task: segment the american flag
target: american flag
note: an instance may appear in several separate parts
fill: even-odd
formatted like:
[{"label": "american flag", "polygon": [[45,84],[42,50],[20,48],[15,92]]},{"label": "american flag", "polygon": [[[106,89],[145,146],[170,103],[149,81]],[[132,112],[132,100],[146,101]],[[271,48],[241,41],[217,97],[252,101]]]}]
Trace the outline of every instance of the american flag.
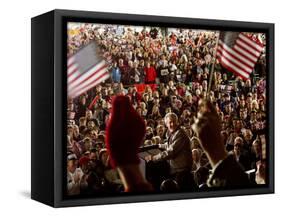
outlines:
[{"label": "american flag", "polygon": [[220,34],[217,52],[217,56],[219,61],[222,66],[236,75],[241,77],[244,79],[248,79],[253,70],[256,63],[263,49],[263,45],[257,40],[242,33],[238,32],[220,32]]},{"label": "american flag", "polygon": [[100,55],[99,49],[97,44],[93,41],[84,47],[80,49],[77,53],[67,59],[67,69],[68,97],[73,98],[77,97],[84,93],[93,87],[110,77],[110,75],[108,71],[106,62]]}]

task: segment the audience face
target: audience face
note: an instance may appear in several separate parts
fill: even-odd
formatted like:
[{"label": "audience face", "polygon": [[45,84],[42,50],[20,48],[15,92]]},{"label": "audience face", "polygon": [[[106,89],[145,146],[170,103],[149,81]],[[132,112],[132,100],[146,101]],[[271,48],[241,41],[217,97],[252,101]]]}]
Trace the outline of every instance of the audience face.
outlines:
[{"label": "audience face", "polygon": [[73,127],[68,127],[67,132],[67,134],[70,138],[71,140],[73,137],[73,131],[74,133]]},{"label": "audience face", "polygon": [[91,140],[96,140],[97,138],[97,132],[94,130],[90,130],[88,134],[89,138],[93,139]]},{"label": "audience face", "polygon": [[86,110],[86,112],[85,117],[88,119],[86,120],[91,120],[92,118],[92,111],[90,110]]},{"label": "audience face", "polygon": [[243,146],[243,142],[242,144],[243,141],[240,137],[236,137],[234,141],[234,154],[238,156],[241,154],[241,149]]},{"label": "audience face", "polygon": [[193,162],[197,163],[200,162],[200,157],[201,159],[200,154],[200,153],[199,149],[194,149],[193,148],[192,153]]},{"label": "audience face", "polygon": [[109,166],[109,156],[107,152],[103,152],[100,158],[101,161],[104,166],[107,167]]},{"label": "audience face", "polygon": [[231,114],[232,110],[232,107],[230,103],[228,104],[227,104],[225,108],[226,114]]},{"label": "audience face", "polygon": [[73,128],[73,134],[76,139],[79,135],[79,127],[76,125],[74,125]]},{"label": "audience face", "polygon": [[89,156],[90,160],[95,161],[98,159],[97,154],[95,151],[91,151]]},{"label": "audience face", "polygon": [[79,127],[82,126],[86,126],[87,121],[85,117],[81,117],[79,120]]},{"label": "audience face", "polygon": [[165,123],[167,127],[169,132],[172,133],[177,129],[177,123],[178,125],[177,121],[170,117],[167,117],[165,121]]},{"label": "audience face", "polygon": [[119,67],[123,67],[123,59],[119,59]]},{"label": "audience face", "polygon": [[240,113],[240,117],[242,120],[246,120],[248,116],[247,113],[248,112],[244,109],[243,111],[241,108]]},{"label": "audience face", "polygon": [[68,172],[73,173],[74,173],[77,167],[77,162],[78,164],[77,160],[68,160],[67,164],[67,168]]},{"label": "audience face", "polygon": [[244,136],[243,134],[245,141],[247,141],[248,142],[252,140],[252,135],[253,137],[251,130],[247,129],[246,131],[245,129]]},{"label": "audience face", "polygon": [[151,127],[147,127],[146,130],[146,137],[150,139],[153,137],[153,131]]},{"label": "audience face", "polygon": [[95,126],[95,125],[94,121],[89,121],[87,125],[87,126],[89,130],[93,130]]},{"label": "audience face", "polygon": [[90,138],[89,138],[85,139],[85,140],[84,144],[85,148],[86,151],[90,151],[92,148],[92,142]]},{"label": "audience face", "polygon": [[161,137],[162,139],[164,136],[165,129],[163,125],[158,125],[157,128],[156,133],[157,131],[157,135]]},{"label": "audience face", "polygon": [[89,172],[89,162],[88,164],[84,163],[85,164],[80,165],[80,167],[84,174],[88,174]]}]

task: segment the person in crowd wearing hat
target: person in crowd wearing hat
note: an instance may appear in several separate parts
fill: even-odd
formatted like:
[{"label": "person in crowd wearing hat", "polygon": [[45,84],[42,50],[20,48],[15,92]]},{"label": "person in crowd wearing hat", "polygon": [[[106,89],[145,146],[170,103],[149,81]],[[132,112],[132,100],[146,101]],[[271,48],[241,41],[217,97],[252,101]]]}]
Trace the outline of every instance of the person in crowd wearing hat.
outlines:
[{"label": "person in crowd wearing hat", "polygon": [[81,155],[81,149],[80,145],[74,138],[74,129],[73,125],[68,125],[67,128],[67,136],[68,150],[75,154],[78,159]]},{"label": "person in crowd wearing hat", "polygon": [[[80,188],[81,184],[82,178],[84,174],[82,170],[76,166],[78,166],[78,163],[77,158],[75,154],[69,154],[67,158],[67,191],[68,195],[79,195],[80,193]],[[84,183],[82,183],[82,184],[86,184]]]}]

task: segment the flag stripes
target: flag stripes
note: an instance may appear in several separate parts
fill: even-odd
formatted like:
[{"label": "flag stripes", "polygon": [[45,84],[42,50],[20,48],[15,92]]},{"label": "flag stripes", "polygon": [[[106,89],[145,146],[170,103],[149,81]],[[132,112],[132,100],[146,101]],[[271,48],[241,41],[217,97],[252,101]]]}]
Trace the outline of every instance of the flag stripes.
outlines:
[{"label": "flag stripes", "polygon": [[[67,63],[67,85],[68,95],[71,99],[79,96],[87,91],[105,80],[110,77],[107,67],[107,63],[104,59],[100,59],[97,55],[97,51],[94,49],[89,52],[89,48],[80,51],[79,58],[77,58],[76,54],[68,58]],[[90,60],[86,62],[80,61],[83,55]],[[84,68],[93,63],[95,64],[90,66],[86,71],[80,70]],[[84,65],[81,67],[82,63]],[[93,61],[91,61],[92,57]],[[91,46],[94,47],[96,46]]]},{"label": "flag stripes", "polygon": [[[232,34],[228,32],[227,34],[223,33],[223,37],[220,38],[219,43],[217,50],[217,56],[222,66],[232,72],[238,76],[242,77],[244,79],[248,79],[263,49],[263,45],[251,38],[242,33],[238,34]],[[234,46],[230,46],[226,43],[234,40]]]}]

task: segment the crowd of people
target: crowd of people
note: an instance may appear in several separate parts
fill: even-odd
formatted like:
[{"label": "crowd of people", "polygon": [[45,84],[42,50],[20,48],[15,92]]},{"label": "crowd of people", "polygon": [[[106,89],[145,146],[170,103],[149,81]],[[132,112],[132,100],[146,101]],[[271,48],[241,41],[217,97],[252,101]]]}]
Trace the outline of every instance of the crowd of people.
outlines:
[{"label": "crowd of people", "polygon": [[[202,142],[192,126],[200,108],[199,104],[200,100],[208,98],[216,110],[221,123],[220,136],[227,154],[233,156],[249,179],[250,186],[255,186],[267,183],[266,168],[266,79],[265,50],[261,55],[249,80],[244,80],[223,69],[214,56],[216,43],[216,32],[211,31],[161,28],[139,28],[109,25],[85,24],[74,28],[68,35],[68,55],[72,55],[82,46],[87,44],[92,40],[97,41],[103,56],[108,62],[111,78],[91,89],[75,99],[68,99],[67,116],[67,191],[68,195],[96,195],[106,193],[116,193],[124,191],[123,183],[117,170],[111,166],[108,151],[105,146],[106,138],[106,127],[109,119],[112,106],[112,98],[117,95],[128,96],[133,107],[145,122],[146,130],[142,146],[166,144],[170,127],[165,120],[166,114],[174,114],[177,118],[177,125],[184,133],[189,142],[191,162],[189,179],[194,180],[191,186],[184,186],[189,184],[180,182],[170,176],[164,176],[159,182],[152,183],[155,191],[168,191],[185,190],[192,191],[209,189],[208,180],[212,171],[212,166],[205,149],[202,146]],[[215,67],[210,91],[208,88],[212,63]],[[146,161],[149,165],[153,157]],[[158,164],[165,167],[170,165]]]}]

